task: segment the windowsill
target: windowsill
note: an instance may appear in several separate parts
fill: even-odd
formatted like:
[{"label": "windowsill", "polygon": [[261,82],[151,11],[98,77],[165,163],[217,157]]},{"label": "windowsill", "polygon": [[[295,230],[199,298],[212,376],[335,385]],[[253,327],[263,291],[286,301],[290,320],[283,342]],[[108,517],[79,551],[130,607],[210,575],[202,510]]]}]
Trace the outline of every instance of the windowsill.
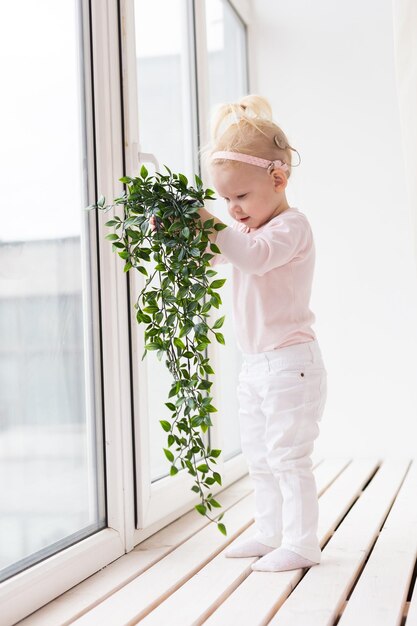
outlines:
[{"label": "windowsill", "polygon": [[257,558],[225,558],[223,551],[231,541],[253,534],[254,495],[248,474],[218,495],[225,512],[223,520],[228,531],[227,538],[219,532],[216,526],[192,510],[167,526],[106,567],[19,623],[23,625],[76,623],[81,624],[132,624],[140,620],[147,624],[192,624],[266,623],[277,610],[281,618],[288,616],[292,624],[305,624],[311,609],[331,611],[335,620],[340,612],[351,615],[354,623],[359,611],[367,611],[368,623],[372,623],[372,615],[386,600],[387,581],[391,584],[390,610],[397,606],[400,615],[417,610],[416,596],[409,602],[405,602],[414,564],[416,537],[410,533],[415,515],[416,466],[407,460],[380,460],[373,458],[327,458],[314,466],[320,506],[319,533],[322,549],[322,563],[310,569],[285,572],[254,572],[250,566]]}]

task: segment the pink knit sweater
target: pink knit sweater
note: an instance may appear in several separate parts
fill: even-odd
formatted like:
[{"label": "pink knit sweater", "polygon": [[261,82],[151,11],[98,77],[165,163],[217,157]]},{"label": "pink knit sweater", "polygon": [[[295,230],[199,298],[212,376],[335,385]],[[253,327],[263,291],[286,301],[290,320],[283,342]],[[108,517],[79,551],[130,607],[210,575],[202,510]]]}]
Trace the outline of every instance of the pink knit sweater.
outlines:
[{"label": "pink knit sweater", "polygon": [[309,307],[315,262],[315,248],[312,230],[307,217],[295,207],[291,207],[258,228],[251,231],[245,224],[233,220],[232,225],[218,232],[216,243],[222,254],[216,254],[211,261],[212,266],[230,262],[232,266],[233,314],[237,343],[242,353],[256,353],[275,350],[280,347],[311,341],[316,338],[312,325],[316,319],[314,314]]}]

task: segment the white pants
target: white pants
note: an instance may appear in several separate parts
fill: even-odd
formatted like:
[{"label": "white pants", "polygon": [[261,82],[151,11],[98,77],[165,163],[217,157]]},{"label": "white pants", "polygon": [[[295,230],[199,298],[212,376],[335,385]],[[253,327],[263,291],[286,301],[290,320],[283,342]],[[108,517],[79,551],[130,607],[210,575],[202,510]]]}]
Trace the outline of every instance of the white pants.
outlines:
[{"label": "white pants", "polygon": [[287,548],[317,563],[321,561],[321,551],[317,535],[318,517],[318,495],[310,457],[317,437],[327,395],[327,374],[317,339],[281,348],[268,352],[252,354],[243,353],[243,361],[237,391],[242,452],[246,461],[254,488],[255,502],[255,539],[269,546]]}]

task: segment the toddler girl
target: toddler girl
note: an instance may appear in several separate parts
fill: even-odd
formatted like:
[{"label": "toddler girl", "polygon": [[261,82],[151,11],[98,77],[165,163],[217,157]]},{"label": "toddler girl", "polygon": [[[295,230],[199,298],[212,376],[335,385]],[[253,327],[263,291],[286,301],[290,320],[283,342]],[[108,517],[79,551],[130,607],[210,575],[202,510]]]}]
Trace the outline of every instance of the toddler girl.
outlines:
[{"label": "toddler girl", "polygon": [[[255,533],[248,540],[235,543],[224,553],[228,557],[262,556],[252,566],[253,570],[280,571],[312,566],[320,562],[321,550],[317,535],[318,517],[318,495],[310,457],[317,437],[327,395],[327,374],[314,330],[315,315],[309,308],[315,260],[315,248],[311,227],[305,214],[288,204],[285,191],[291,173],[292,149],[284,133],[273,121],[270,105],[265,98],[250,94],[237,104],[221,105],[213,121],[211,145],[202,152],[218,195],[225,198],[232,225],[212,233],[209,238],[221,250],[211,260],[211,265],[230,262],[232,266],[233,314],[238,346],[242,353],[242,364],[237,391],[242,451],[254,486],[255,506]],[[205,209],[200,208],[200,219],[223,223]]]}]

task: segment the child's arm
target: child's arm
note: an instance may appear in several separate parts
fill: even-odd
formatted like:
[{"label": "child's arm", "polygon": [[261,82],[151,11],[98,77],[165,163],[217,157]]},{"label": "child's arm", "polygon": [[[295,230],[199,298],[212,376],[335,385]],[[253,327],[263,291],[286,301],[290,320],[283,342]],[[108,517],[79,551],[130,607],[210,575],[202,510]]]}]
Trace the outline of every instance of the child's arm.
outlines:
[{"label": "child's arm", "polygon": [[262,275],[274,268],[284,265],[290,261],[302,251],[311,237],[311,230],[306,218],[301,215],[295,215],[290,218],[276,219],[270,226],[251,236],[234,228],[228,227],[218,232],[216,242],[224,257],[242,272],[248,274]]}]

